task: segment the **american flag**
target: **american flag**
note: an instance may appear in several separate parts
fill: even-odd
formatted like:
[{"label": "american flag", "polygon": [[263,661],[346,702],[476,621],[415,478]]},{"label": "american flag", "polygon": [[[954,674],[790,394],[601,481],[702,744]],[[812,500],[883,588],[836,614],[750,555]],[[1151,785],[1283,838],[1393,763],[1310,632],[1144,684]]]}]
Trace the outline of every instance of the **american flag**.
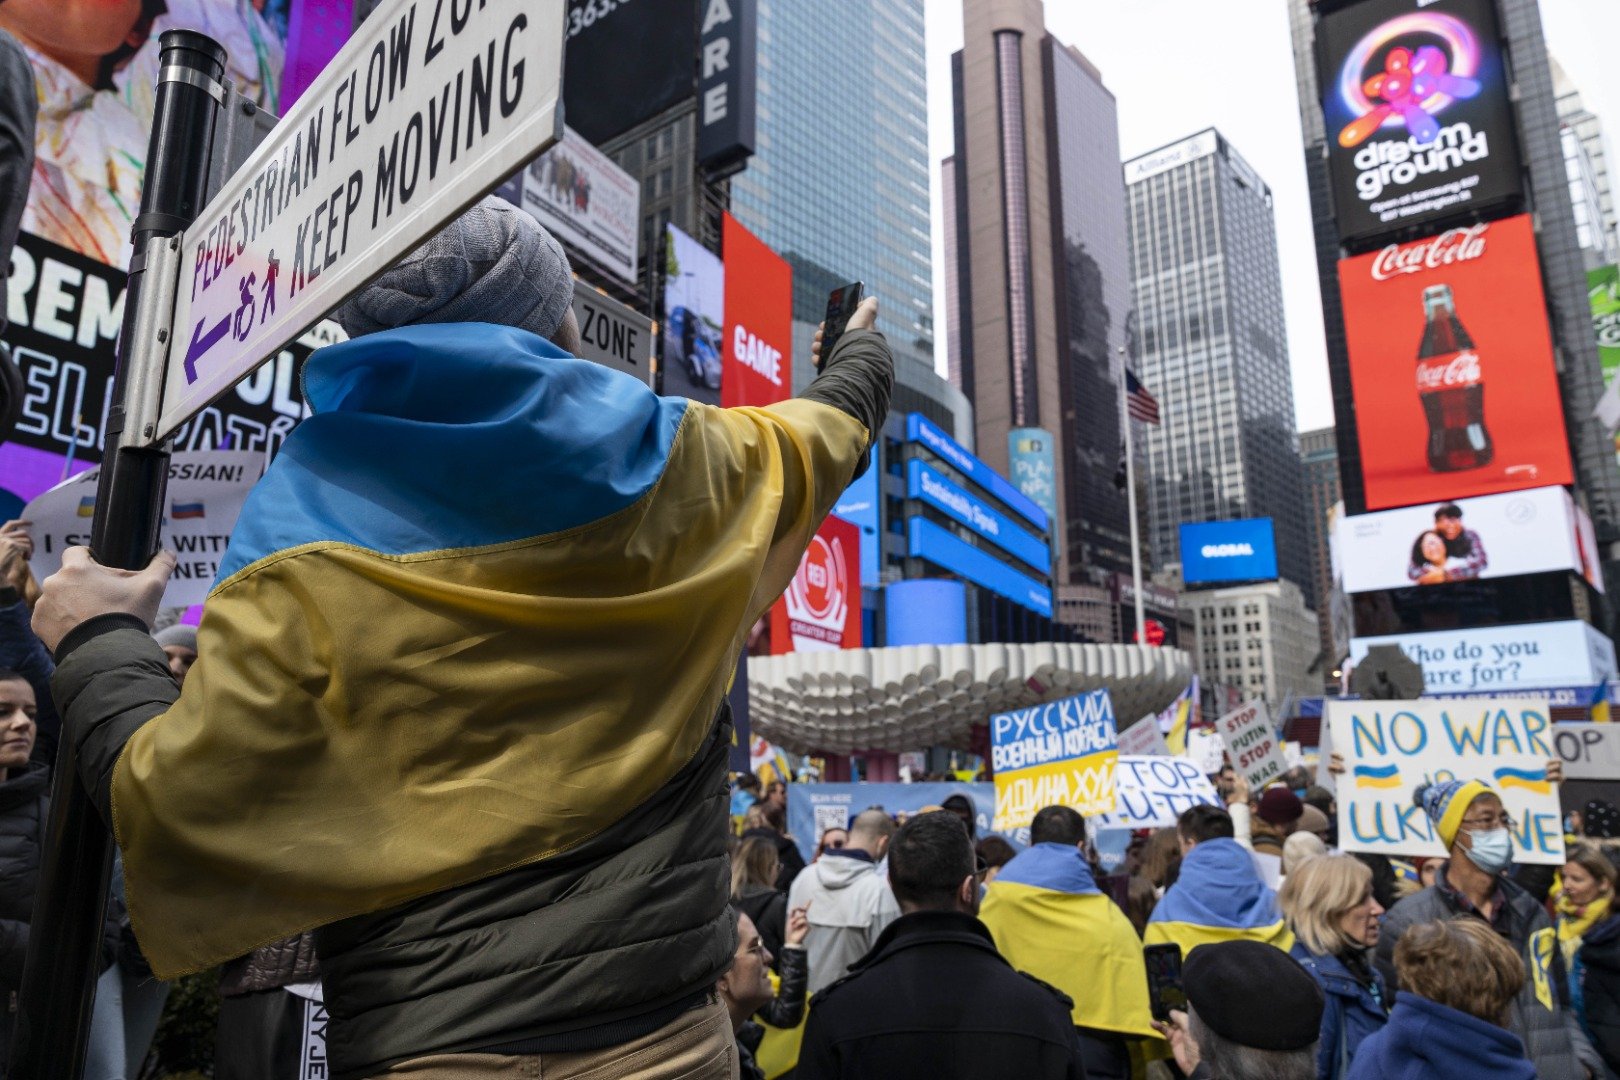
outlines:
[{"label": "american flag", "polygon": [[1161,415],[1159,403],[1147,390],[1133,373],[1126,370],[1127,406],[1130,418],[1156,426],[1161,423]]}]

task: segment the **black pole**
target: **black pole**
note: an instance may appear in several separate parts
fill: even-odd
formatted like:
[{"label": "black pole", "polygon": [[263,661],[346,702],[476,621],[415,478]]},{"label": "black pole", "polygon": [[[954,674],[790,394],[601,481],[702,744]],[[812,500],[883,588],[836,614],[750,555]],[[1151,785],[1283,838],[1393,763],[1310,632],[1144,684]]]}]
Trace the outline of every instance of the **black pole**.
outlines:
[{"label": "black pole", "polygon": [[[164,284],[147,280],[151,241],[174,237],[195,219],[204,198],[216,108],[223,104],[225,51],[213,40],[191,31],[175,30],[161,35],[158,86],[139,214],[132,227],[133,254],[127,286],[116,373],[92,531],[92,552],[100,564],[131,571],[146,567],[157,550],[169,456],[167,447],[147,447],[155,415],[134,406],[130,390],[162,379],[161,362],[170,333],[158,333],[156,342],[141,340],[144,289]],[[55,769],[49,824],[18,1004],[9,1075],[17,1080],[79,1080],[82,1073],[97,978],[101,971],[101,932],[109,888],[113,846],[109,829],[87,795],[78,775],[74,739],[63,737]],[[124,432],[132,412],[144,431]],[[171,313],[159,312],[164,327]]]}]

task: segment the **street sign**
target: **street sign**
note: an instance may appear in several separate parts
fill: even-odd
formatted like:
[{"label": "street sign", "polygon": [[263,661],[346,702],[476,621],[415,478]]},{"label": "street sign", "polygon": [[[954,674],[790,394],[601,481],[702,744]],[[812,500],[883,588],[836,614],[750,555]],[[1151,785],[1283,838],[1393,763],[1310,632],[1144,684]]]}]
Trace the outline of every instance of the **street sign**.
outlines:
[{"label": "street sign", "polygon": [[651,320],[576,278],[574,285],[573,309],[579,326],[581,343],[577,353],[579,357],[625,372],[650,385],[653,340]]},{"label": "street sign", "polygon": [[156,430],[129,433],[132,440],[159,443],[186,420],[558,138],[566,0],[388,0],[376,10],[184,234],[172,346]]}]

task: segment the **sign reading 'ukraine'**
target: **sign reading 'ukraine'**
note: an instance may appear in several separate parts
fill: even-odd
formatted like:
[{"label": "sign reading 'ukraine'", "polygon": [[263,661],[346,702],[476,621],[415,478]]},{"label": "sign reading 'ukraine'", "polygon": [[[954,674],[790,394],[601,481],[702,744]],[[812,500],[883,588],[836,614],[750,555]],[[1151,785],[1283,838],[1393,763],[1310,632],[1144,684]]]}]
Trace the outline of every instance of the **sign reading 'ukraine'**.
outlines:
[{"label": "sign reading 'ukraine'", "polygon": [[1347,851],[1412,856],[1442,856],[1446,852],[1428,815],[1413,802],[1413,790],[1424,784],[1450,780],[1481,781],[1499,795],[1511,819],[1515,862],[1559,865],[1565,860],[1558,787],[1547,779],[1547,763],[1559,756],[1546,698],[1507,698],[1488,701],[1330,701],[1327,706],[1333,749],[1343,755],[1346,769],[1337,782],[1340,848]]},{"label": "sign reading 'ukraine'", "polygon": [[1116,722],[1110,696],[1103,690],[1025,709],[992,715],[990,722],[992,767],[994,771],[996,798],[994,828],[1000,830],[1029,826],[1036,812],[1049,805],[1066,805],[1087,816],[1112,811],[1115,807],[1115,773],[1118,759]]}]

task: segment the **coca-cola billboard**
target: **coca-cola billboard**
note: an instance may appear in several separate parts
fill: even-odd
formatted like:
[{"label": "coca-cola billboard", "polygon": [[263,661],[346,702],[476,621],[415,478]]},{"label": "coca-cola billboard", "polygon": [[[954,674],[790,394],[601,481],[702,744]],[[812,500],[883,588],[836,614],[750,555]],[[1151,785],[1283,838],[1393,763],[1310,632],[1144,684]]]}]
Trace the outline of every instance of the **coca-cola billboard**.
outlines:
[{"label": "coca-cola billboard", "polygon": [[1345,241],[1371,239],[1489,207],[1512,203],[1522,195],[1517,141],[1494,0],[1361,0],[1322,17],[1318,29],[1322,99],[1339,234]]},{"label": "coca-cola billboard", "polygon": [[1338,264],[1367,507],[1370,511],[1572,482],[1572,472],[1531,218],[1522,215],[1381,249]]}]

